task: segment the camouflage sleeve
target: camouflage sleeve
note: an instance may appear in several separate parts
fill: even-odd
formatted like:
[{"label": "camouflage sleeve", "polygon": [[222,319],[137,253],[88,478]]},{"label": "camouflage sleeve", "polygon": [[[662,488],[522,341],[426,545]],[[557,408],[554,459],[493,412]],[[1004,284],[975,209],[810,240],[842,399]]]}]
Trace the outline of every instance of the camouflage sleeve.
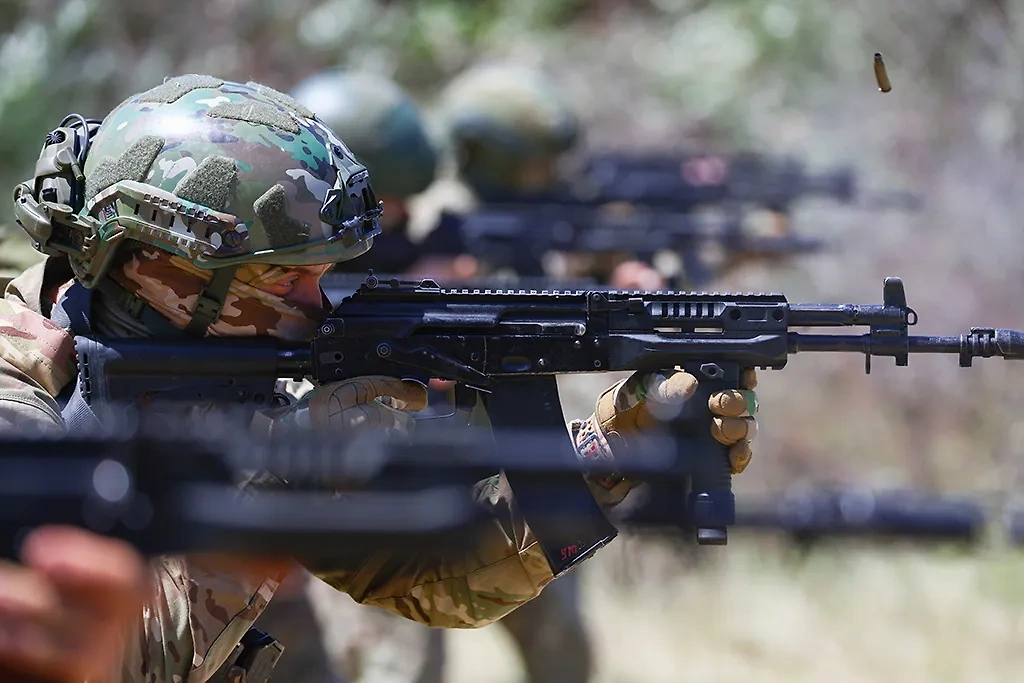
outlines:
[{"label": "camouflage sleeve", "polygon": [[360,558],[347,567],[335,565],[328,571],[310,570],[327,584],[350,595],[358,603],[377,606],[406,618],[434,627],[451,628],[474,628],[490,624],[538,595],[554,577],[537,541],[519,514],[506,479],[500,474],[478,484],[475,491],[477,501],[490,509],[493,514],[472,552],[459,555],[392,552],[374,554]]},{"label": "camouflage sleeve", "polygon": [[30,309],[17,299],[0,299],[0,408],[0,428],[26,424],[47,428],[59,428],[63,426],[58,407],[54,399],[66,384],[72,381],[76,370],[73,339],[68,333],[46,318]]},{"label": "camouflage sleeve", "polygon": [[120,679],[124,683],[204,683],[220,668],[244,634],[263,611],[277,588],[279,580],[256,573],[230,572],[206,566],[197,558],[162,557],[153,562],[155,584],[153,596],[144,608],[139,621],[126,641]]}]

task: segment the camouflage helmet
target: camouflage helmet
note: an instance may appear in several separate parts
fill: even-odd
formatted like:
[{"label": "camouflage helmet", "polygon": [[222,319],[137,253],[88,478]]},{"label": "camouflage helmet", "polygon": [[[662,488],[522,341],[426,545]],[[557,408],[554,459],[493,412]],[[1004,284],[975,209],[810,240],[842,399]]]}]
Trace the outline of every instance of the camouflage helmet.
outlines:
[{"label": "camouflage helmet", "polygon": [[283,266],[327,264],[365,254],[379,230],[380,208],[369,183],[369,174],[343,142],[310,111],[279,92],[255,83],[235,83],[204,75],[188,75],[166,80],[163,84],[125,100],[93,131],[80,140],[82,126],[62,126],[49,134],[32,180],[15,189],[15,211],[18,221],[45,254],[68,254],[77,278],[87,287],[95,286],[110,266],[115,252],[126,240],[136,240],[183,258],[195,266],[226,275],[245,263],[263,263]]},{"label": "camouflage helmet", "polygon": [[380,76],[332,69],[309,77],[294,88],[291,95],[301,104],[315,111],[324,122],[344,139],[359,160],[371,173],[378,196],[404,198],[423,192],[434,180],[438,163],[438,155],[416,104],[396,83]]},{"label": "camouflage helmet", "polygon": [[529,159],[555,158],[574,147],[580,136],[580,125],[576,114],[562,96],[557,86],[537,71],[520,66],[497,64],[475,66],[452,80],[441,96],[440,113],[461,174],[469,182],[501,187],[512,175],[518,165]]}]

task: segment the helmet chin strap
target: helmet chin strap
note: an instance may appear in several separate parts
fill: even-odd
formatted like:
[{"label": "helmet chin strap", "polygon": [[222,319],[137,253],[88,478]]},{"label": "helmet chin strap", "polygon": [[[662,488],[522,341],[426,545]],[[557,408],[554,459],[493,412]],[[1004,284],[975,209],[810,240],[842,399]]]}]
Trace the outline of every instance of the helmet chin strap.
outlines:
[{"label": "helmet chin strap", "polygon": [[219,318],[231,284],[234,279],[238,266],[229,266],[214,270],[212,278],[200,292],[190,321],[184,331],[190,335],[195,336],[204,336],[208,327]]}]

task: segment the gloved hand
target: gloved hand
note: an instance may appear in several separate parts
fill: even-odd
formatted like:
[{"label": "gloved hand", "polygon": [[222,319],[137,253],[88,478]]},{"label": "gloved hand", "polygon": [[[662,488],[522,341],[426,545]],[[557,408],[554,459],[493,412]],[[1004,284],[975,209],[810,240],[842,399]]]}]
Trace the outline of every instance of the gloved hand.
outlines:
[{"label": "gloved hand", "polygon": [[330,430],[343,438],[350,439],[372,430],[388,430],[405,435],[411,434],[414,419],[407,411],[419,411],[427,405],[427,388],[416,381],[383,376],[365,376],[339,382],[321,385],[310,392],[307,398],[311,426]]},{"label": "gloved hand", "polygon": [[[679,370],[656,372],[637,372],[608,389],[598,398],[594,413],[588,419],[572,423],[574,442],[580,459],[602,459],[614,461],[614,454],[628,449],[640,434],[656,432],[665,426],[665,421],[678,414],[684,402],[694,394],[698,381],[693,375]],[[717,392],[709,397],[708,407],[712,414],[711,433],[718,442],[730,447],[729,456],[733,474],[740,474],[752,459],[751,442],[756,437],[757,425],[755,415],[758,408],[755,390],[757,382],[755,370],[743,371],[740,389]],[[614,505],[620,502],[630,490],[641,482],[628,480],[618,476],[588,477],[588,483],[598,502],[604,505]]]}]

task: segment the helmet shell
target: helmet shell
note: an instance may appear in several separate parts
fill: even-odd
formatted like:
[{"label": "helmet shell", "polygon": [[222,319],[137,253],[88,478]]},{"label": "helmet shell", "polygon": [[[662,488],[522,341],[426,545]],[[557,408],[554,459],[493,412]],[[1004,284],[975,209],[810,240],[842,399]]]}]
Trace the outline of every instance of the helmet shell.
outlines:
[{"label": "helmet shell", "polygon": [[297,265],[325,264],[365,254],[379,228],[373,211],[378,211],[367,173],[341,139],[310,111],[282,93],[256,83],[236,83],[198,74],[167,79],[162,85],[128,98],[105,118],[94,139],[83,170],[86,180],[84,213],[100,218],[99,242],[117,242],[122,236],[150,244],[185,258],[202,269],[245,263]]},{"label": "helmet shell", "polygon": [[438,164],[438,154],[417,105],[397,84],[386,78],[365,73],[331,69],[309,77],[294,88],[292,95],[296,101],[316,112],[321,120],[344,139],[359,161],[368,168],[374,180],[374,188],[378,196],[406,198],[424,191],[434,181]]},{"label": "helmet shell", "polygon": [[517,165],[528,159],[554,158],[572,149],[581,137],[579,119],[555,84],[538,71],[517,65],[484,64],[462,73],[451,82],[441,96],[441,115],[461,173],[470,182],[476,180],[498,187]]}]

